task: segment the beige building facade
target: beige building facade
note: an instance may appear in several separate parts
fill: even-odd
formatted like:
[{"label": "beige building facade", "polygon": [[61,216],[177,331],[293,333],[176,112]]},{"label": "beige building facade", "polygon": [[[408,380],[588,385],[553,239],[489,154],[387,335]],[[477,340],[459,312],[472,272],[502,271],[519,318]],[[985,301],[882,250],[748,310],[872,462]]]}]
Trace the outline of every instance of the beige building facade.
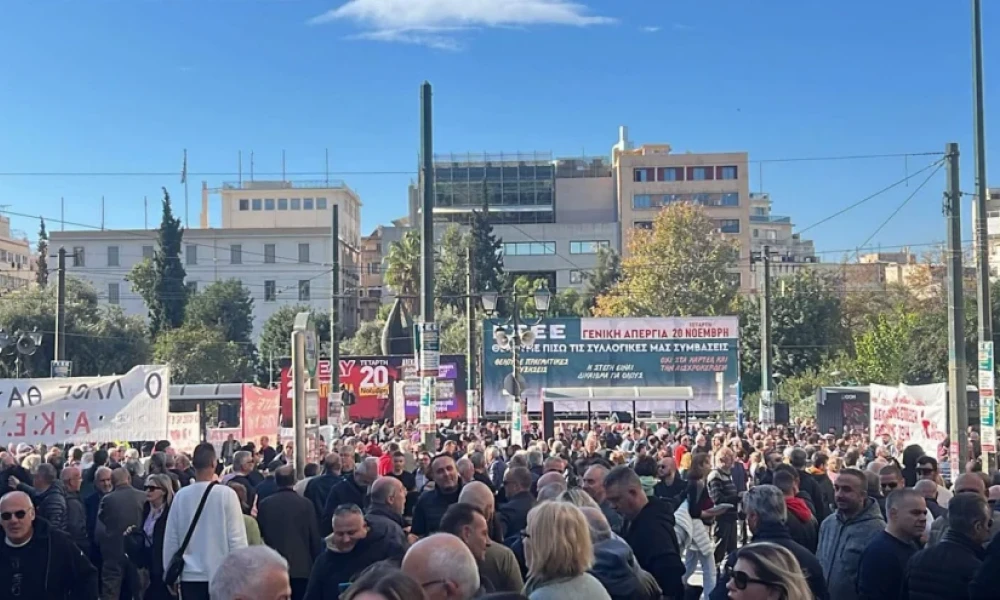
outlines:
[{"label": "beige building facade", "polygon": [[9,217],[0,215],[0,291],[7,291],[22,288],[34,284],[36,267],[30,243],[26,238],[12,231]]},{"label": "beige building facade", "polygon": [[369,321],[376,320],[382,302],[383,290],[383,256],[388,253],[388,248],[383,246],[382,227],[378,227],[369,235],[362,237],[360,251],[360,271],[359,294],[360,316],[361,321]]},{"label": "beige building facade", "polygon": [[751,290],[750,263],[751,240],[748,154],[744,152],[712,153],[674,153],[668,144],[647,144],[633,148],[627,138],[627,130],[622,127],[619,142],[612,151],[612,175],[621,233],[622,255],[628,256],[629,232],[636,228],[650,227],[659,210],[672,203],[691,202],[704,208],[709,217],[713,219],[722,233],[738,241],[740,251],[739,268],[741,288]]}]

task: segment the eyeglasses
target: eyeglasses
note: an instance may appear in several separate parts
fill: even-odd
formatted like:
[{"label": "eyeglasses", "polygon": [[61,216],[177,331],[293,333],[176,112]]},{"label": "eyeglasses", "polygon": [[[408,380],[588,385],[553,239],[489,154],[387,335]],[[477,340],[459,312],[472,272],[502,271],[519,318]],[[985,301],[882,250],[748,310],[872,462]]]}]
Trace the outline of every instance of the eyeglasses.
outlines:
[{"label": "eyeglasses", "polygon": [[146,491],[164,491],[160,486],[152,485],[146,485],[145,488]]},{"label": "eyeglasses", "polygon": [[27,510],[19,510],[12,512],[6,512],[0,513],[0,520],[5,521],[9,521],[13,518],[17,518],[19,520],[24,520],[27,515]]},{"label": "eyeglasses", "polygon": [[885,483],[881,484],[881,488],[884,489],[895,489],[899,486],[898,482],[892,482],[888,483]]},{"label": "eyeglasses", "polygon": [[774,586],[774,584],[770,582],[750,577],[746,572],[735,570],[731,567],[727,569],[727,574],[738,590],[745,590],[749,584],[758,584],[770,587]]}]

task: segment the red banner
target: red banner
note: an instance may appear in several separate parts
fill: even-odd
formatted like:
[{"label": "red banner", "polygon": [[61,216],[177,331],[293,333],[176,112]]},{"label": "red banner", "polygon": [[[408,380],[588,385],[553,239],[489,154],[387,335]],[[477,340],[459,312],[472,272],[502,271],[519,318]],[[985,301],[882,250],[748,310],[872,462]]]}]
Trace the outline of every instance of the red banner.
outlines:
[{"label": "red banner", "polygon": [[277,438],[279,430],[279,417],[280,403],[279,390],[261,388],[244,384],[242,394],[242,411],[241,415],[242,433],[242,440],[259,443],[259,438],[266,436],[273,441]]}]

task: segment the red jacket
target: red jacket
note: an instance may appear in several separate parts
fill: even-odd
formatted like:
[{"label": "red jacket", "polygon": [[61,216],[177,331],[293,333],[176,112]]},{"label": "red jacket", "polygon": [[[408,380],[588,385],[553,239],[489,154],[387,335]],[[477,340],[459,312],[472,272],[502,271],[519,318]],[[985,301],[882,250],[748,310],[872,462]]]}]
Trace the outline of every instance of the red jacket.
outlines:
[{"label": "red jacket", "polygon": [[391,455],[385,453],[378,457],[377,473],[379,477],[388,475],[393,472],[393,459]]}]

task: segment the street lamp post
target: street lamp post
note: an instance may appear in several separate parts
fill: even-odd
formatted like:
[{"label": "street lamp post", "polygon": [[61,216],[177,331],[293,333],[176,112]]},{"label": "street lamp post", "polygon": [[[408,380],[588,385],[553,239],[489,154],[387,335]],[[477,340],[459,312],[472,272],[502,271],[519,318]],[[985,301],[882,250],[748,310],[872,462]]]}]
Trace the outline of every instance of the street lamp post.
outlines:
[{"label": "street lamp post", "polygon": [[[508,322],[495,326],[493,334],[494,341],[501,350],[512,352],[512,373],[504,380],[504,388],[513,398],[511,409],[511,443],[520,446],[522,442],[522,419],[523,411],[522,402],[523,380],[520,373],[519,352],[521,348],[533,345],[535,337],[530,327],[523,331],[520,315],[519,297],[516,293],[508,298],[512,301],[511,317]],[[551,301],[551,292],[544,286],[531,293],[539,318],[533,325],[537,325],[548,312]],[[495,291],[485,291],[480,295],[484,310],[489,317],[496,315],[500,294]]]}]

